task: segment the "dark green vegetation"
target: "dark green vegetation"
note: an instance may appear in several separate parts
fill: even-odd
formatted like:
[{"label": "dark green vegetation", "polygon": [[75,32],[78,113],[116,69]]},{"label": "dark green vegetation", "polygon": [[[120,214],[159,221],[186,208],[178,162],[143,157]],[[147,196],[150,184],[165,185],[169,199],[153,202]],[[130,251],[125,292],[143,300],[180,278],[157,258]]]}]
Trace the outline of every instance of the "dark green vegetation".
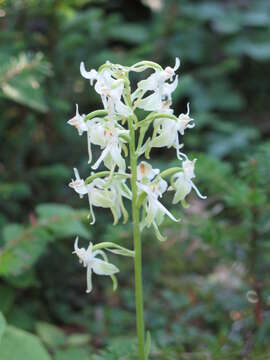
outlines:
[{"label": "dark green vegetation", "polygon": [[[79,64],[82,59],[88,68],[96,67],[107,60],[129,65],[143,59],[153,60],[164,65],[173,65],[175,56],[181,57],[180,84],[174,96],[177,112],[185,112],[187,100],[191,102],[191,114],[197,126],[185,135],[186,150],[198,158],[195,182],[208,197],[205,201],[197,199],[195,194],[189,197],[190,207],[183,212],[177,206],[172,211],[183,219],[180,225],[168,222],[163,230],[169,239],[161,244],[147,232],[144,237],[144,274],[146,323],[153,340],[151,359],[205,359],[226,360],[270,358],[270,290],[269,278],[270,262],[270,143],[269,139],[270,91],[270,4],[268,0],[218,1],[140,1],[34,0],[0,1],[0,159],[0,228],[0,311],[0,360],[70,360],[77,359],[106,360],[133,359],[135,325],[132,262],[110,255],[120,270],[118,292],[112,293],[110,279],[94,278],[94,293],[85,295],[85,272],[71,253],[75,236],[79,235],[82,242],[120,239],[125,246],[131,246],[129,225],[112,227],[110,211],[97,211],[97,225],[91,229],[87,219],[87,199],[81,201],[67,185],[72,175],[72,167],[77,166],[83,176],[88,176],[86,139],[65,123],[75,113],[75,102],[85,114],[101,106],[97,97],[79,73]],[[175,156],[172,150],[166,152],[152,151],[152,159],[161,169]],[[162,11],[152,11],[145,3],[164,4]]]}]

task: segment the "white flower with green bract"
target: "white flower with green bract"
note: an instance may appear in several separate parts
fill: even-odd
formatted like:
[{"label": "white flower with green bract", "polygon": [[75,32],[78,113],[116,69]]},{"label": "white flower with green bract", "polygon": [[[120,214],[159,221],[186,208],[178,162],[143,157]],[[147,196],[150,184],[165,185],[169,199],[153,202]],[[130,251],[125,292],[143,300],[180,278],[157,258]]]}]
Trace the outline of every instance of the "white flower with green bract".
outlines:
[{"label": "white flower with green bract", "polygon": [[192,188],[194,189],[198,196],[202,199],[206,199],[206,196],[203,196],[195,185],[192,180],[195,176],[194,170],[195,166],[196,159],[192,160],[194,161],[187,160],[183,161],[182,168],[183,166],[183,171],[174,174],[172,181],[172,189],[176,190],[175,191],[175,194],[173,200],[173,204],[175,204],[186,199],[184,198],[191,192]]},{"label": "white flower with green bract", "polygon": [[87,249],[78,247],[78,237],[77,237],[74,244],[74,252],[72,252],[78,256],[80,262],[83,266],[87,268],[87,293],[91,292],[92,288],[92,272],[98,275],[102,275],[111,276],[120,271],[115,265],[114,265],[97,257],[100,256],[104,257],[104,252],[101,250],[97,250],[93,251],[93,245],[91,241]]},{"label": "white flower with green bract", "polygon": [[[87,132],[88,163],[91,170],[85,179],[81,178],[77,169],[74,169],[75,177],[68,185],[81,197],[88,196],[91,224],[95,223],[94,207],[109,209],[113,216],[115,226],[121,218],[125,224],[130,216],[125,203],[131,201],[133,237],[134,250],[127,249],[114,242],[104,242],[90,243],[86,249],[78,247],[78,239],[75,240],[74,251],[80,261],[87,269],[87,292],[92,291],[92,274],[111,276],[115,290],[117,282],[115,275],[119,270],[116,266],[109,262],[106,251],[118,255],[134,257],[137,324],[138,348],[138,359],[146,360],[143,305],[142,270],[142,253],[141,234],[145,228],[153,227],[156,237],[162,241],[167,240],[159,231],[165,217],[177,222],[178,220],[164,204],[163,198],[167,191],[174,191],[172,203],[186,205],[186,198],[193,188],[201,199],[205,199],[194,183],[195,174],[194,170],[196,159],[191,161],[181,150],[184,146],[182,140],[187,129],[191,129],[196,125],[190,115],[190,108],[188,103],[186,112],[175,115],[172,105],[173,94],[178,84],[178,71],[181,61],[176,57],[174,68],[169,66],[163,68],[153,61],[141,61],[131,66],[124,66],[107,62],[97,69],[86,70],[84,63],[79,66],[81,74],[101,97],[102,108],[81,116],[76,104],[76,115],[67,122],[76,128],[79,135]],[[177,166],[161,171],[157,168],[153,168],[149,161],[151,150],[155,148],[172,148],[176,149]],[[129,73],[142,73],[147,69],[153,73],[140,82],[131,84]],[[92,146],[98,149],[98,158],[93,161]],[[140,109],[138,113],[144,114],[144,118],[139,119],[136,109]]]},{"label": "white flower with green bract", "polygon": [[117,224],[123,213],[124,221],[126,223],[128,215],[123,202],[122,197],[123,196],[129,199],[132,197],[130,190],[125,183],[125,178],[121,177],[121,174],[112,178],[96,178],[88,184],[82,179],[80,177],[78,170],[74,167],[75,179],[70,182],[69,185],[72,188],[78,193],[81,198],[85,195],[88,196],[91,220],[91,224],[95,224],[95,216],[93,206],[96,207],[108,208],[111,210],[114,220],[114,224]]}]

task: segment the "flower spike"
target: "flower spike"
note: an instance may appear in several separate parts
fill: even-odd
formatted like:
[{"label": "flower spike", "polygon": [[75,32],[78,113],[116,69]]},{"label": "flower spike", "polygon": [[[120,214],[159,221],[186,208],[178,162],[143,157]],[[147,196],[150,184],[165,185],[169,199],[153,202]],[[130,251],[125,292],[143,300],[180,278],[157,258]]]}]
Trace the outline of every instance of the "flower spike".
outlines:
[{"label": "flower spike", "polygon": [[[164,204],[163,199],[168,190],[174,190],[172,203],[176,204],[180,202],[185,209],[188,205],[185,199],[193,188],[199,198],[206,199],[194,183],[196,159],[190,161],[187,155],[182,152],[183,145],[183,138],[188,130],[194,127],[195,123],[190,113],[190,105],[188,101],[186,112],[175,115],[172,106],[173,94],[178,85],[179,77],[180,59],[176,56],[174,65],[163,67],[153,61],[141,61],[131,66],[124,66],[107,61],[96,70],[86,68],[84,62],[79,63],[81,76],[87,80],[100,97],[103,108],[93,111],[86,115],[80,113],[76,103],[76,113],[67,123],[76,128],[80,136],[87,132],[88,162],[91,174],[85,180],[81,178],[78,170],[74,168],[75,178],[68,184],[82,199],[86,194],[89,205],[89,216],[92,226],[96,219],[94,211],[96,207],[111,210],[114,226],[121,220],[126,223],[129,217],[126,201],[131,201],[132,217],[133,221],[135,242],[140,241],[140,231],[152,227],[157,239],[163,241],[167,238],[161,234],[160,227],[165,217],[175,222],[179,221]],[[107,252],[119,255],[135,257],[135,265],[138,258],[134,251],[126,249],[112,242],[102,242],[94,245],[90,242],[87,248],[80,248],[76,237],[74,244],[74,252],[86,269],[87,281],[87,293],[92,291],[92,274],[111,276],[113,283],[114,290],[118,284],[115,274],[120,270],[108,261]],[[156,148],[174,148],[180,165],[165,170],[161,172],[147,161],[150,157],[150,152]],[[133,72],[142,74],[149,69],[151,73],[137,83],[137,87],[133,88],[130,83],[129,74]],[[137,119],[137,108],[147,112],[145,118]],[[168,188],[167,177],[172,181]],[[92,152],[93,146],[97,148],[97,152]],[[129,157],[131,162],[126,163]],[[100,171],[100,167],[106,168]]]}]

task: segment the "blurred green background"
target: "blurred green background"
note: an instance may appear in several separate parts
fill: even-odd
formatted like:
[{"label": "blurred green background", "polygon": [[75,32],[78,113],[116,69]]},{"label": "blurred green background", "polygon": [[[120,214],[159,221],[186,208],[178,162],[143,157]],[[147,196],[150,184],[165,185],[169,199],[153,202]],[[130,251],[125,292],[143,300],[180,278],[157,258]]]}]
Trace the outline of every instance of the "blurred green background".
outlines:
[{"label": "blurred green background", "polygon": [[[176,55],[181,59],[179,87],[174,94],[175,113],[186,112],[186,102],[191,102],[191,114],[197,126],[185,135],[185,151],[198,159],[196,183],[208,199],[203,201],[189,195],[190,207],[183,211],[179,206],[170,209],[183,220],[180,225],[166,222],[162,230],[168,237],[167,242],[160,244],[150,231],[145,233],[143,241],[145,303],[147,328],[151,331],[153,342],[151,359],[189,359],[193,360],[214,359],[270,359],[270,286],[268,273],[270,269],[270,121],[270,0],[216,0],[212,1],[164,0],[39,0],[1,0],[0,5],[0,179],[0,360],[101,360],[134,359],[135,335],[135,314],[132,261],[111,255],[120,270],[118,292],[112,292],[110,280],[94,278],[94,292],[90,296],[85,294],[85,272],[71,253],[75,236],[79,235],[84,246],[90,238],[94,242],[109,240],[131,247],[130,224],[113,227],[109,211],[97,211],[97,224],[91,228],[87,219],[87,199],[81,201],[68,186],[74,166],[78,167],[83,177],[88,175],[86,143],[66,121],[74,115],[76,102],[83,114],[101,107],[100,100],[79,73],[79,61],[84,61],[88,69],[97,67],[107,60],[128,65],[144,59],[156,61],[165,66],[174,64]],[[174,151],[162,150],[151,153],[154,164],[162,168],[174,163]],[[165,202],[170,208],[171,198],[166,197]]]}]

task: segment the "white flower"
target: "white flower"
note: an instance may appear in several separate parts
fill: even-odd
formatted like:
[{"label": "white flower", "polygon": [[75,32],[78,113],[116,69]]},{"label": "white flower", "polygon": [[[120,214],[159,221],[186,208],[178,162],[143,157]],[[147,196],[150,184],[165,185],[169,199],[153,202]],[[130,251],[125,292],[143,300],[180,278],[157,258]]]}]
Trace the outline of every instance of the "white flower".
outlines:
[{"label": "white flower", "polygon": [[128,135],[128,131],[120,127],[120,125],[116,126],[113,122],[110,121],[106,123],[105,122],[96,124],[88,127],[88,142],[89,156],[89,160],[92,158],[90,144],[92,143],[100,146],[103,151],[100,156],[96,162],[92,167],[95,171],[99,167],[103,160],[104,164],[108,169],[113,170],[115,166],[119,167],[120,172],[124,172],[126,167],[125,161],[121,154],[123,145],[126,141],[120,135]]},{"label": "white flower", "polygon": [[82,197],[86,194],[88,194],[88,189],[83,179],[81,179],[78,171],[77,168],[74,168],[75,180],[73,178],[69,184],[69,186],[73,189],[79,194],[80,198],[84,198]]},{"label": "white flower", "polygon": [[190,118],[189,113],[190,115],[190,111],[189,102],[187,105],[187,113],[185,114],[181,113],[178,118],[177,124],[177,128],[181,135],[184,135],[184,132],[186,128],[192,128],[196,125],[193,123],[191,124],[189,123],[194,121],[194,119],[192,118]]},{"label": "white flower", "polygon": [[100,275],[111,276],[120,271],[116,266],[106,261],[102,260],[96,257],[99,255],[103,256],[104,252],[100,250],[93,251],[93,245],[91,241],[87,249],[78,247],[78,237],[77,237],[74,244],[74,253],[79,257],[79,261],[83,264],[83,266],[87,268],[87,288],[86,293],[90,293],[92,289],[92,270],[95,274]]},{"label": "white flower", "polygon": [[[136,102],[136,106],[147,111],[161,111],[165,103],[171,104],[171,96],[172,92],[176,89],[178,82],[178,76],[173,80],[176,71],[180,65],[180,61],[177,57],[174,68],[166,67],[165,70],[157,70],[151,75],[147,79],[143,80],[138,83],[138,88],[132,95],[132,100],[138,98]],[[153,91],[152,94],[142,98],[147,91]],[[172,81],[171,83],[167,83],[168,80]]]},{"label": "white flower", "polygon": [[190,110],[188,102],[187,109],[187,113],[185,114],[181,113],[178,118],[178,120],[174,120],[169,118],[159,118],[154,121],[154,134],[153,138],[150,143],[150,147],[167,147],[169,148],[173,146],[176,148],[177,154],[178,159],[182,159],[182,156],[187,157],[180,150],[184,145],[179,143],[179,134],[183,136],[186,128],[192,128],[196,125],[189,123],[194,120],[189,117]]},{"label": "white flower", "polygon": [[167,187],[167,183],[164,179],[159,179],[159,181],[155,181],[148,185],[142,184],[143,183],[138,183],[138,187],[141,191],[145,192],[147,196],[145,205],[146,207],[146,214],[145,225],[148,227],[155,222],[155,219],[162,214],[166,214],[169,217],[174,221],[178,220],[162,205],[158,199],[158,198],[163,196],[161,195],[166,191]]},{"label": "white flower", "polygon": [[157,235],[160,240],[164,240],[158,229],[158,225],[162,223],[164,215],[166,215],[174,221],[178,221],[161,203],[159,199],[166,190],[167,188],[167,182],[159,177],[152,180],[160,171],[157,169],[152,169],[152,166],[146,162],[141,162],[137,168],[137,178],[138,176],[137,186],[139,190],[139,193],[145,193],[146,197],[143,204],[144,208],[145,217],[142,224],[142,230],[145,226],[150,227],[152,224]]},{"label": "white flower", "polygon": [[111,210],[114,220],[114,224],[116,224],[123,213],[125,221],[127,217],[126,211],[123,204],[122,197],[123,196],[130,199],[131,195],[128,188],[125,184],[125,180],[121,179],[103,179],[99,178],[95,179],[89,184],[86,185],[84,180],[80,178],[78,170],[74,167],[75,179],[74,181],[73,178],[69,185],[72,188],[78,193],[81,198],[85,195],[88,195],[89,206],[92,222],[91,220],[91,224],[95,224],[95,215],[93,210],[93,206],[97,207],[108,208]]},{"label": "white flower", "polygon": [[96,81],[95,88],[96,92],[100,95],[105,109],[112,115],[114,113],[124,116],[130,116],[132,113],[131,109],[121,101],[122,96],[124,88],[124,79],[115,79],[113,76],[113,71],[109,68],[105,68],[99,73],[94,70],[86,71],[83,61],[80,66],[81,75],[85,78],[90,80],[92,86],[95,79]]},{"label": "white flower", "polygon": [[87,131],[87,126],[84,120],[85,116],[86,115],[80,115],[79,112],[78,108],[78,104],[76,104],[76,113],[74,117],[66,122],[72,126],[73,126],[77,129],[80,136],[82,135],[84,131]]},{"label": "white flower", "polygon": [[80,178],[78,170],[74,167],[75,179],[74,181],[73,178],[69,185],[72,188],[78,193],[81,199],[86,193],[88,195],[89,205],[91,217],[92,221],[91,224],[95,224],[95,217],[93,209],[93,206],[101,207],[106,208],[110,208],[115,217],[114,205],[111,193],[108,189],[104,189],[105,182],[101,179],[94,179],[91,183],[86,185],[84,180]]},{"label": "white flower", "polygon": [[128,213],[124,205],[124,203],[122,197],[126,198],[130,200],[132,199],[132,193],[128,186],[126,184],[126,179],[121,176],[122,175],[116,174],[114,176],[104,179],[106,182],[106,188],[108,188],[111,192],[111,196],[114,206],[114,223],[115,225],[122,216],[123,214],[123,223],[126,223],[128,220]]},{"label": "white flower", "polygon": [[151,147],[167,147],[169,148],[173,146],[179,146],[178,133],[178,129],[177,122],[174,120],[167,118],[159,118],[154,121],[154,137],[151,141]]},{"label": "white flower", "polygon": [[158,169],[153,169],[151,165],[148,163],[144,161],[142,161],[137,167],[137,179],[138,181],[142,181],[145,178],[149,180],[151,180],[161,171]]},{"label": "white flower", "polygon": [[176,191],[173,200],[173,204],[175,204],[185,199],[186,196],[191,192],[192,188],[196,191],[197,195],[202,199],[206,199],[206,196],[201,195],[201,194],[191,179],[195,178],[194,170],[196,159],[192,160],[194,161],[187,160],[183,161],[183,172],[180,172],[174,175],[172,188]]}]

